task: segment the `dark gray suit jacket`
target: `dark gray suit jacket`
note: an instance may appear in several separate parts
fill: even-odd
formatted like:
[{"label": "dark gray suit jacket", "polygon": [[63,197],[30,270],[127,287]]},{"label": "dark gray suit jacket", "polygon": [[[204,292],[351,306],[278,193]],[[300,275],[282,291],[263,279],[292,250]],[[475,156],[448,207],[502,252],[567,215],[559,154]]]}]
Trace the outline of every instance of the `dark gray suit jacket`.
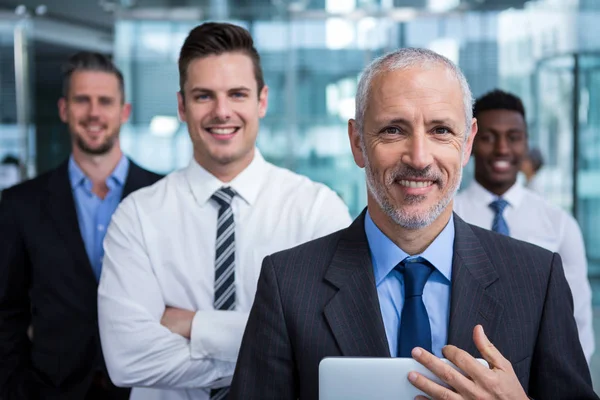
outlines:
[{"label": "dark gray suit jacket", "polygon": [[[244,336],[231,389],[230,400],[255,399],[267,400],[318,399],[318,363],[327,356],[359,356],[386,357],[390,356],[376,289],[372,264],[364,227],[364,212],[349,228],[265,258],[256,295]],[[472,340],[472,332],[475,325],[482,324],[487,335],[503,355],[509,360],[528,395],[537,399],[598,399],[592,390],[591,378],[579,341],[573,314],[571,293],[565,279],[559,255],[529,244],[469,225],[455,215],[455,233],[448,342],[465,350],[475,357],[481,357]]]}]

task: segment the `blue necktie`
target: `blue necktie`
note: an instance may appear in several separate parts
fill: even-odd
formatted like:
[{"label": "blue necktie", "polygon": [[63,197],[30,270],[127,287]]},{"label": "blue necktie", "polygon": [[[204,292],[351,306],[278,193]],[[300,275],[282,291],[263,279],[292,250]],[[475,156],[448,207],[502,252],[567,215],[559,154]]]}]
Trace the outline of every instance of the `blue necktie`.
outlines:
[{"label": "blue necktie", "polygon": [[413,259],[407,258],[400,263],[398,267],[404,278],[404,303],[401,315],[399,338],[398,339],[398,357],[411,357],[411,352],[413,348],[418,346],[431,352],[432,346],[431,329],[428,314],[422,299],[423,290],[428,278],[433,271],[433,267],[424,259],[420,257]]},{"label": "blue necktie", "polygon": [[508,205],[509,204],[506,200],[499,198],[488,205],[495,212],[495,216],[492,225],[492,231],[508,236],[509,236],[509,229],[506,221],[503,216],[503,212]]}]

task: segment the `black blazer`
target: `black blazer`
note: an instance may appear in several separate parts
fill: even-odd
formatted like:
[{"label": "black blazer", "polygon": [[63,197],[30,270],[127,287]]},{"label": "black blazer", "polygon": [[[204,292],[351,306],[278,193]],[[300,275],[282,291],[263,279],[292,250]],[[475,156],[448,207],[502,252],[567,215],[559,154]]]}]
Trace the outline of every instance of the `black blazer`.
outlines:
[{"label": "black blazer", "polygon": [[[93,372],[104,367],[97,326],[97,284],[80,233],[74,200],[68,174],[68,162],[64,162],[57,169],[3,191],[0,201],[0,399],[83,399],[91,383]],[[158,181],[162,177],[131,163],[123,192],[123,197],[138,189]],[[33,341],[28,340],[27,330],[30,323],[33,328]]]},{"label": "black blazer", "polygon": [[[229,400],[254,399],[269,400],[318,399],[318,363],[326,356],[356,356],[389,357],[389,351],[378,299],[368,244],[364,230],[364,212],[349,228],[265,258],[258,284],[257,293],[244,336],[230,393]],[[448,342],[465,350],[476,357],[481,357],[472,340],[472,332],[475,324],[482,324],[488,337],[512,364],[519,379],[529,396],[536,399],[598,399],[593,391],[590,374],[579,341],[573,314],[572,297],[563,272],[560,257],[538,247],[469,225],[454,214],[455,233]]]}]

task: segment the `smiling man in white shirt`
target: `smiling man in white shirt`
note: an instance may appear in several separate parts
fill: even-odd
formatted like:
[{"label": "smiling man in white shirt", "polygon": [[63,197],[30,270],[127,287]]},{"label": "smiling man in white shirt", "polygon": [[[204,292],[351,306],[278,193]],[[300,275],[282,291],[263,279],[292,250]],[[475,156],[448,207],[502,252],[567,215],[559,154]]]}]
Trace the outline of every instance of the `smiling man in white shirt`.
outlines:
[{"label": "smiling man in white shirt", "polygon": [[255,147],[260,118],[266,114],[268,89],[263,80],[259,57],[249,33],[241,27],[222,23],[206,23],[193,29],[183,44],[179,60],[180,84],[178,107],[180,118],[187,123],[194,150],[194,157],[187,168],[173,173],[150,188],[133,193],[115,213],[106,237],[104,266],[99,289],[99,322],[103,348],[110,376],[117,385],[134,387],[131,399],[226,399],[249,310],[252,305],[262,261],[265,256],[346,227],[351,221],[347,207],[333,191],[304,177],[266,162]]},{"label": "smiling man in white shirt", "polygon": [[572,292],[575,317],[583,350],[589,365],[595,347],[592,321],[591,290],[587,275],[587,263],[582,235],[576,220],[562,209],[552,205],[541,196],[517,182],[517,175],[522,161],[527,155],[528,150],[525,111],[521,100],[512,94],[497,90],[488,93],[476,101],[474,107],[474,116],[478,120],[479,131],[473,145],[473,153],[475,164],[475,181],[457,195],[454,205],[455,212],[467,222],[534,244],[560,254],[564,264],[564,272]]}]

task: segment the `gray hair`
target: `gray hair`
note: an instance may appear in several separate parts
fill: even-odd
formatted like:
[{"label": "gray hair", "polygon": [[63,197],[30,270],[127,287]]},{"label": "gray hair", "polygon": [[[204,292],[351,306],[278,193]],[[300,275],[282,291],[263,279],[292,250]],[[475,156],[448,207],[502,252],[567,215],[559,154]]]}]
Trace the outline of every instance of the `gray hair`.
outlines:
[{"label": "gray hair", "polygon": [[70,90],[71,78],[73,74],[78,71],[90,71],[103,72],[115,75],[117,77],[120,91],[122,95],[122,103],[125,99],[124,79],[121,72],[112,62],[108,57],[99,53],[86,51],[82,51],[72,55],[62,69],[63,71],[63,97],[67,97]]},{"label": "gray hair", "polygon": [[460,85],[463,96],[465,123],[465,139],[469,137],[473,112],[472,108],[473,104],[472,94],[465,76],[455,64],[447,58],[430,50],[421,48],[403,48],[382,56],[376,59],[369,64],[363,72],[359,82],[356,95],[355,116],[357,127],[362,138],[364,124],[364,120],[372,79],[380,73],[389,71],[407,69],[414,67],[419,67],[429,69],[435,66],[443,66],[457,79]]}]

